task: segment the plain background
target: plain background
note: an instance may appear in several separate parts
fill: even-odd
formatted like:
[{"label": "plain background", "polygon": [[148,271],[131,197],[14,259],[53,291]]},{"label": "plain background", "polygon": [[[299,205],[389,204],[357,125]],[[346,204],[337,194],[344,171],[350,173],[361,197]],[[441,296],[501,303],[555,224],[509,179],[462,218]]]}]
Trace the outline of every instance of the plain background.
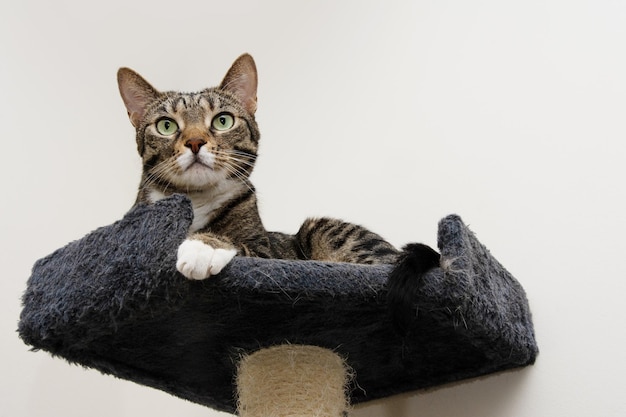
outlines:
[{"label": "plain background", "polygon": [[424,392],[410,393],[357,407],[354,416],[517,416],[626,416],[624,393],[626,323],[625,219],[626,3],[620,0],[428,1],[161,1],[3,0],[0,22],[1,233],[2,241],[0,415],[10,417],[134,416],[211,416],[219,414],[152,389],[70,365],[43,352],[31,353],[15,334],[23,289],[34,261],[90,231],[119,219],[133,202],[140,169],[133,133],[117,90],[115,75],[118,66],[132,66],[159,88],[195,91],[218,83],[234,59],[243,52],[254,54],[260,75],[258,120],[262,131],[261,155],[253,179],[259,191],[262,215],[268,229],[294,232],[307,215],[330,215],[366,225],[398,245],[415,240],[434,245],[438,219],[450,213],[459,213],[481,240],[524,286],[530,301],[541,353],[534,367]]}]

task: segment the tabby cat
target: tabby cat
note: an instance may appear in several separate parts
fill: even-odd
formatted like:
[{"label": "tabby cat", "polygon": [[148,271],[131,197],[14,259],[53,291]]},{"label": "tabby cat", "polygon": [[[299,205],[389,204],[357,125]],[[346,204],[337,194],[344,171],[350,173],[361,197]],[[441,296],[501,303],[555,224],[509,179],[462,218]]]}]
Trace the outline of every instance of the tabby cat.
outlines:
[{"label": "tabby cat", "polygon": [[[257,73],[255,63],[250,55],[244,54],[235,61],[218,87],[209,88],[196,93],[159,92],[132,69],[122,68],[118,71],[119,88],[131,122],[136,129],[136,142],[144,165],[136,203],[152,203],[175,193],[182,193],[188,196],[193,205],[194,217],[189,236],[179,247],[177,257],[177,269],[188,279],[203,279],[219,273],[235,255],[288,259],[304,259],[371,264],[396,262],[402,253],[378,235],[360,226],[328,218],[307,219],[295,235],[266,231],[258,213],[255,189],[249,179],[256,160],[260,134],[254,115],[257,107]],[[438,262],[438,255],[428,247],[425,257],[427,270]],[[398,277],[399,282],[407,279]]]}]

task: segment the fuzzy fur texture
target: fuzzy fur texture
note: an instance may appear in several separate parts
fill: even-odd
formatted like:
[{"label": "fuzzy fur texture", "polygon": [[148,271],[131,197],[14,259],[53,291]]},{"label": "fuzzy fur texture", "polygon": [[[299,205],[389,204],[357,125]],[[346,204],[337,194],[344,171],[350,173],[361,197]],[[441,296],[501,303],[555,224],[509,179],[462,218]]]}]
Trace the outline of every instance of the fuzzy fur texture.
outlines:
[{"label": "fuzzy fur texture", "polygon": [[191,200],[194,216],[188,241],[179,246],[177,268],[188,279],[200,280],[218,274],[236,254],[265,258],[370,264],[394,263],[399,254],[398,250],[380,236],[360,226],[329,218],[311,218],[306,220],[295,235],[267,231],[264,227],[257,206],[257,196],[249,177],[254,168],[261,135],[255,117],[258,77],[255,62],[249,54],[243,54],[233,63],[220,85],[194,93],[186,93],[173,91],[163,92],[156,89],[137,73],[127,67],[118,70],[118,86],[132,124],[136,129],[137,147],[143,163],[143,168],[136,203],[151,203],[177,193],[184,194]]},{"label": "fuzzy fur texture", "polygon": [[443,267],[430,270],[419,282],[405,333],[395,332],[387,302],[387,281],[392,265],[364,265],[235,257],[220,274],[205,281],[189,281],[176,271],[176,252],[194,218],[190,200],[178,194],[153,204],[134,207],[121,221],[96,230],[35,263],[24,297],[18,332],[25,344],[99,371],[147,385],[216,409],[231,412],[235,410],[234,376],[240,356],[283,343],[319,346],[336,351],[356,373],[350,394],[354,403],[532,364],[538,352],[527,299],[521,285],[499,264],[456,215],[441,220],[438,235]]}]

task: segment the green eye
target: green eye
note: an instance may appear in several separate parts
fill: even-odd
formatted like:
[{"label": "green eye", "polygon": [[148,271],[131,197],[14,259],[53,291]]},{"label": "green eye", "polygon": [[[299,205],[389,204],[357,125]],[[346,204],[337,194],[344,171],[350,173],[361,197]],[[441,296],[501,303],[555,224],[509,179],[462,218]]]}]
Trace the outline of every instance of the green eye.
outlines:
[{"label": "green eye", "polygon": [[225,113],[221,113],[214,117],[212,121],[212,127],[219,131],[224,131],[229,129],[233,127],[234,123],[234,118],[231,114]]},{"label": "green eye", "polygon": [[170,136],[174,134],[178,131],[178,127],[177,123],[173,120],[168,118],[163,118],[158,121],[156,125],[157,131],[162,135],[166,136]]}]

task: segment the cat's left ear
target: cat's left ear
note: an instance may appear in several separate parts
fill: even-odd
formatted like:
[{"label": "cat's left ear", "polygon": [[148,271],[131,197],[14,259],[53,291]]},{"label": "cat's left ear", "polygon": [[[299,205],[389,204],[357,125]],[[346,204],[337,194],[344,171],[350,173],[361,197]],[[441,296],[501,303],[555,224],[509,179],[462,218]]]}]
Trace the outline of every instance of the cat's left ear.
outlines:
[{"label": "cat's left ear", "polygon": [[243,54],[235,61],[227,73],[220,86],[220,89],[228,91],[234,94],[241,102],[249,113],[254,114],[257,107],[257,86],[258,80],[256,66],[252,57],[248,54]]},{"label": "cat's left ear", "polygon": [[128,68],[120,68],[117,75],[118,81],[118,85],[120,93],[127,109],[130,120],[134,127],[138,127],[145,114],[148,105],[162,94],[153,87],[138,74],[134,71]]}]

